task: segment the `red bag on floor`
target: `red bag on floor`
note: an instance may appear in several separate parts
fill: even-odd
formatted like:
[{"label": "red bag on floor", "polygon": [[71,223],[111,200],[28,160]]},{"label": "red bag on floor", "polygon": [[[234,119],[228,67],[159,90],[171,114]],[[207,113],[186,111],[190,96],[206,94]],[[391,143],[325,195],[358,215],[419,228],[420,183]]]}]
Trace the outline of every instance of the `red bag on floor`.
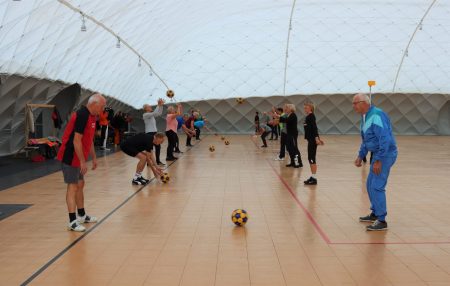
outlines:
[{"label": "red bag on floor", "polygon": [[37,154],[35,155],[31,158],[32,163],[33,162],[43,162],[45,161],[45,157],[39,154]]}]

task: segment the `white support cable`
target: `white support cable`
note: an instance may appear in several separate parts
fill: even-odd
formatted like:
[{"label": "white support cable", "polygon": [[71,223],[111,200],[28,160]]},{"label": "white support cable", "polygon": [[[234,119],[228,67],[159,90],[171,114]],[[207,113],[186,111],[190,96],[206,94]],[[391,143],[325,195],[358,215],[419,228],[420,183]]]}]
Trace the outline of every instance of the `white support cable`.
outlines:
[{"label": "white support cable", "polygon": [[167,89],[168,90],[170,89],[168,85],[165,82],[154,69],[148,61],[136,50],[126,41],[117,34],[115,32],[93,17],[87,14],[81,10],[75,7],[67,1],[63,0],[58,0],[58,3],[59,2],[70,9],[76,12],[81,14],[85,19],[88,19],[111,34],[118,39],[118,41],[121,45],[123,44],[125,46],[135,54],[141,59],[142,63],[145,63],[149,68],[151,73],[155,75],[162,83]]},{"label": "white support cable", "polygon": [[289,50],[290,36],[292,28],[292,20],[295,7],[296,4],[296,0],[293,0],[293,2],[290,17],[288,31],[286,47],[285,60],[284,74],[283,89],[283,96],[287,95],[286,94],[286,88],[287,74],[287,70],[288,56]]},{"label": "white support cable", "polygon": [[437,0],[432,0],[432,2],[428,8],[419,22],[410,38],[408,43],[403,53],[397,72],[395,78],[392,90],[392,92],[395,92],[396,87],[398,79],[405,57],[408,57],[408,54],[409,48],[418,30],[422,30],[423,24],[423,22],[426,17],[431,9],[434,5]]}]

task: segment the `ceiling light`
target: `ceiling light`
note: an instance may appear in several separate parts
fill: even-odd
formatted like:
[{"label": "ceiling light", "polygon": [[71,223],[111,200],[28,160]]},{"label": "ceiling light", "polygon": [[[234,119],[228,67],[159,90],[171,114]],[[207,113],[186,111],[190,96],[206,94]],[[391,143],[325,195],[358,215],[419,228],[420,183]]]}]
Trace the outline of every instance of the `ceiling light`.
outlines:
[{"label": "ceiling light", "polygon": [[86,32],[87,30],[85,22],[85,18],[83,14],[82,17],[82,21],[81,30],[82,32]]}]

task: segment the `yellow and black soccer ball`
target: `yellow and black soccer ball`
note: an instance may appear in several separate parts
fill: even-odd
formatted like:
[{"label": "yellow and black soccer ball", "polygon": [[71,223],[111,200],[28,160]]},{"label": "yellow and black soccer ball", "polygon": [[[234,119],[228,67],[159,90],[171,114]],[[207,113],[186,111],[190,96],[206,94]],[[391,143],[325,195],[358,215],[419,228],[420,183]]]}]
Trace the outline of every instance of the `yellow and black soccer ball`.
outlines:
[{"label": "yellow and black soccer ball", "polygon": [[233,223],[238,226],[244,226],[246,223],[248,219],[248,215],[246,211],[242,209],[237,209],[233,211],[231,218]]},{"label": "yellow and black soccer ball", "polygon": [[211,152],[214,152],[215,150],[215,146],[213,145],[212,144],[209,148],[210,153]]},{"label": "yellow and black soccer ball", "polygon": [[160,178],[163,183],[168,183],[170,181],[170,177],[168,173],[166,173],[166,172],[162,174]]},{"label": "yellow and black soccer ball", "polygon": [[239,105],[240,104],[244,103],[244,99],[242,97],[238,97],[237,99],[236,97],[236,101]]},{"label": "yellow and black soccer ball", "polygon": [[221,140],[225,140],[225,136],[221,136]]},{"label": "yellow and black soccer ball", "polygon": [[227,140],[224,141],[225,145],[229,145],[231,143]]},{"label": "yellow and black soccer ball", "polygon": [[167,90],[166,95],[168,98],[173,98],[174,96],[174,91],[172,90]]}]

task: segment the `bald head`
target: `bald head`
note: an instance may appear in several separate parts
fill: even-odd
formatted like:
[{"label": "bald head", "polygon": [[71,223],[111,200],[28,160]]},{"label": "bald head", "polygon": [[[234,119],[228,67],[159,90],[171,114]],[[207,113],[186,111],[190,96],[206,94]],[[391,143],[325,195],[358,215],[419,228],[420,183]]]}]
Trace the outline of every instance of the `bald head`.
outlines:
[{"label": "bald head", "polygon": [[104,109],[106,104],[106,99],[99,93],[93,93],[88,100],[87,107],[91,114],[95,115],[99,115]]},{"label": "bald head", "polygon": [[354,95],[352,102],[353,106],[354,111],[360,114],[366,114],[368,111],[370,107],[370,99],[368,95],[363,93],[356,93],[358,94]]}]

